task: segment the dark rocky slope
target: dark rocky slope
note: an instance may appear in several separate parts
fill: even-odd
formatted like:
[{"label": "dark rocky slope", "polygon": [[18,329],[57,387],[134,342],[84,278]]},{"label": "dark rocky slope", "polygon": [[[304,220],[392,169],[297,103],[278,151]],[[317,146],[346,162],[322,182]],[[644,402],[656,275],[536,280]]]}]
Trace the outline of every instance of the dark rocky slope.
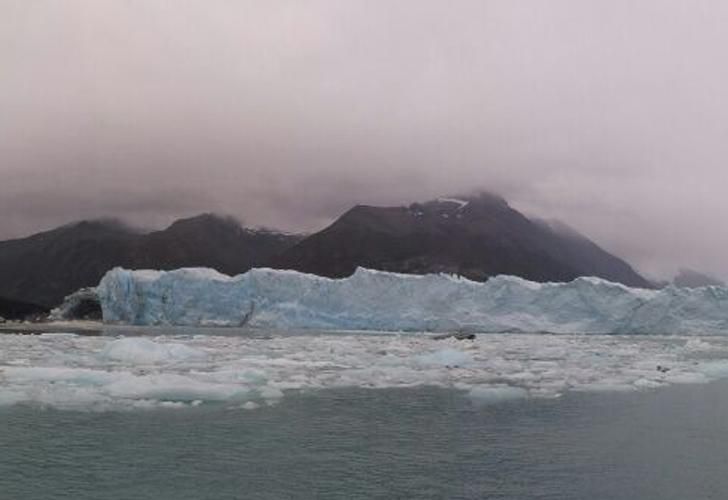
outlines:
[{"label": "dark rocky slope", "polygon": [[484,194],[459,201],[443,199],[401,207],[355,206],[324,230],[308,237],[282,254],[275,262],[276,267],[303,271],[331,277],[349,276],[359,266],[402,273],[422,273],[439,272],[456,273],[475,280],[484,280],[497,274],[510,274],[536,281],[568,281],[580,276],[596,276],[631,286],[649,287],[650,283],[634,271],[627,263],[604,250],[584,236],[563,225],[531,220],[512,208],[500,197]]},{"label": "dark rocky slope", "polygon": [[0,318],[3,320],[18,320],[30,317],[38,317],[45,316],[48,312],[48,308],[34,304],[6,299],[0,297]]},{"label": "dark rocky slope", "polygon": [[59,304],[65,296],[81,288],[96,285],[105,272],[114,267],[169,269],[194,266],[212,267],[226,274],[237,274],[268,263],[272,258],[300,240],[300,236],[287,235],[270,231],[245,229],[235,220],[208,214],[178,221],[165,230],[144,234],[114,221],[87,221],[68,225],[26,238],[0,242],[0,295],[15,300],[34,303],[49,307]]},{"label": "dark rocky slope", "polygon": [[453,272],[479,281],[498,274],[510,274],[536,281],[568,281],[580,276],[596,276],[631,286],[648,287],[650,283],[637,274],[626,262],[612,255],[581,234],[562,224],[529,219],[511,207],[500,197],[484,194],[460,201],[443,199],[401,207],[355,206],[324,230],[304,238],[270,231],[246,229],[233,219],[208,214],[178,221],[162,231],[142,233],[115,221],[89,221],[72,224],[26,238],[0,242],[0,297],[46,308],[58,305],[65,296],[81,288],[96,285],[105,272],[114,267],[169,269],[194,266],[210,267],[232,276],[254,267],[268,266],[302,271],[330,277],[347,277],[359,266],[404,273]]}]

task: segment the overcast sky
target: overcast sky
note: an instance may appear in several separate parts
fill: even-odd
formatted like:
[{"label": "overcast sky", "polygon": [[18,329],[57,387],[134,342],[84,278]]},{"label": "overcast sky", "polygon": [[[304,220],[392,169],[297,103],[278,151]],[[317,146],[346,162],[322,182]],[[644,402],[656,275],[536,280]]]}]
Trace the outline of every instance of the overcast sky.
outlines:
[{"label": "overcast sky", "polygon": [[320,229],[353,203],[394,204],[478,189],[500,192],[516,207],[530,214],[563,219],[650,275],[667,275],[684,265],[728,277],[728,169],[725,164],[728,153],[728,3],[723,0],[329,0],[0,0],[0,238],[21,236],[76,219],[115,215],[151,227],[206,210],[236,215],[249,224],[308,230]]}]

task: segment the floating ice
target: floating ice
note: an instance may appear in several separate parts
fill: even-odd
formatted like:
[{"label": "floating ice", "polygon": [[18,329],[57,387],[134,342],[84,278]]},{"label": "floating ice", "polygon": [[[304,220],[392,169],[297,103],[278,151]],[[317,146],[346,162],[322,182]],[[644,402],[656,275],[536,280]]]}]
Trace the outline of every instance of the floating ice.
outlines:
[{"label": "floating ice", "polygon": [[483,334],[472,341],[436,340],[427,335],[407,334],[374,335],[341,333],[336,335],[312,334],[258,338],[239,336],[171,336],[118,338],[77,336],[0,335],[0,406],[30,404],[75,409],[112,410],[158,407],[185,408],[213,404],[246,411],[278,403],[291,393],[338,388],[399,388],[430,386],[459,390],[476,405],[497,404],[505,401],[528,398],[554,398],[573,391],[647,391],[673,384],[700,383],[728,377],[728,337],[538,335]]},{"label": "floating ice", "polygon": [[171,362],[193,359],[203,360],[206,356],[204,352],[190,347],[184,344],[172,343],[160,344],[145,338],[124,338],[112,342],[104,348],[102,355],[109,359],[133,363],[148,364]]},{"label": "floating ice", "polygon": [[660,290],[635,289],[595,278],[581,278],[569,283],[534,283],[516,277],[500,276],[483,283],[446,275],[405,275],[360,269],[349,278],[335,280],[291,271],[255,269],[233,278],[208,269],[183,269],[172,271],[132,271],[116,268],[105,275],[97,289],[105,322],[144,325],[233,326],[343,330],[440,332],[451,331],[617,334],[690,334],[728,333],[728,288],[712,287],[689,289],[670,287]]},{"label": "floating ice", "polygon": [[520,387],[502,386],[478,386],[472,388],[467,395],[478,405],[486,405],[527,398],[529,392]]},{"label": "floating ice", "polygon": [[417,359],[421,364],[430,365],[438,365],[448,367],[464,366],[472,362],[472,361],[469,355],[461,351],[453,349],[443,349],[428,354],[419,356]]}]

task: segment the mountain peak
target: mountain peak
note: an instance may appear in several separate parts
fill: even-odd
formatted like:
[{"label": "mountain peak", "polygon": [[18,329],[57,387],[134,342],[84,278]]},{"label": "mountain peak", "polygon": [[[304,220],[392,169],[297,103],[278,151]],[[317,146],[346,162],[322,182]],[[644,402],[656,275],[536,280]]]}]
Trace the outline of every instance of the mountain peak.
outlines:
[{"label": "mountain peak", "polygon": [[107,233],[130,234],[136,234],[142,231],[137,229],[118,219],[109,217],[109,218],[88,219],[69,223],[50,231],[55,232],[59,231],[64,232],[96,233],[101,232]]},{"label": "mountain peak", "polygon": [[238,274],[255,267],[268,265],[272,258],[299,241],[298,236],[246,229],[234,218],[207,213],[177,221],[164,230],[143,233],[112,219],[82,221],[21,239],[0,243],[0,296],[18,301],[38,303],[44,306],[54,306],[70,293],[80,288],[96,285],[105,272],[114,267],[169,269],[184,267],[210,267],[227,274]]},{"label": "mountain peak", "polygon": [[348,277],[358,266],[388,271],[419,274],[444,272],[456,273],[478,281],[500,274],[510,274],[536,281],[569,281],[580,276],[595,276],[632,286],[650,286],[627,263],[603,250],[586,237],[575,237],[576,231],[554,230],[543,224],[535,223],[513,208],[502,197],[483,191],[474,195],[442,197],[404,207],[380,207],[359,205],[348,211],[327,228],[307,238],[285,252],[276,262],[277,266],[332,277]]},{"label": "mountain peak", "polygon": [[182,228],[194,228],[217,227],[234,228],[242,230],[243,226],[241,222],[233,216],[223,215],[208,212],[194,216],[176,220],[166,230],[172,230]]}]

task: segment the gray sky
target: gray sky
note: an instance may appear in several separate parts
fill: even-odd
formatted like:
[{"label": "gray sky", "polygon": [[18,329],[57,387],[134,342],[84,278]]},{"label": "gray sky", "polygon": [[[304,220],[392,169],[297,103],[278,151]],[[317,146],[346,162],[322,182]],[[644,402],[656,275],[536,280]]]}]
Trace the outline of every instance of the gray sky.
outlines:
[{"label": "gray sky", "polygon": [[529,214],[563,219],[651,275],[665,275],[684,265],[728,277],[726,213],[728,178],[728,70],[724,55],[728,40],[728,3],[721,0],[329,0],[0,0],[0,238],[20,236],[79,218],[117,216],[150,227],[202,211],[220,211],[240,217],[250,224],[309,230],[319,229],[353,203],[395,204],[476,189],[496,190]]}]

